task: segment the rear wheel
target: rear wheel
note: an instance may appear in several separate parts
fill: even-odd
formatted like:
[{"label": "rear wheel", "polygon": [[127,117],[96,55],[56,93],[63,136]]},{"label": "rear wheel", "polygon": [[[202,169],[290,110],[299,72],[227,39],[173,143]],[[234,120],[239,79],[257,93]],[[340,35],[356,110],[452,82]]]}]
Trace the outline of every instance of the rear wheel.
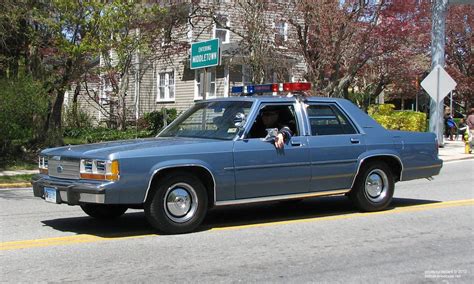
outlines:
[{"label": "rear wheel", "polygon": [[128,208],[124,206],[120,205],[110,204],[112,205],[106,204],[82,204],[80,205],[83,211],[90,216],[99,219],[113,219],[119,217],[124,214],[127,210]]},{"label": "rear wheel", "polygon": [[394,180],[393,175],[389,167],[383,162],[373,162],[364,166],[357,177],[354,186],[349,194],[350,198],[357,208],[363,211],[376,211],[385,209],[391,202],[394,192]]},{"label": "rear wheel", "polygon": [[190,232],[196,229],[202,222],[207,212],[208,203],[207,192],[203,184],[198,178],[193,175],[181,173],[177,173],[159,181],[145,204],[145,214],[150,224],[159,231],[172,234]]}]

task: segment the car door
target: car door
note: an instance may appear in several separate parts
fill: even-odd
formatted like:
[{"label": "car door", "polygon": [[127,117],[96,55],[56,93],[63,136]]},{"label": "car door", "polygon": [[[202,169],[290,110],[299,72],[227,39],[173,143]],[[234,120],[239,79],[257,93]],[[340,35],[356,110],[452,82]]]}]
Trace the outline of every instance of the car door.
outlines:
[{"label": "car door", "polygon": [[307,103],[306,112],[310,128],[310,135],[308,139],[311,161],[311,179],[310,192],[344,189],[350,189],[357,169],[358,157],[365,151],[366,147],[364,135],[360,133],[348,117],[336,103]]},{"label": "car door", "polygon": [[[306,137],[301,135],[303,128],[301,122],[301,113],[295,111],[301,106],[295,103],[288,103],[284,104],[262,104],[259,108],[259,113],[256,117],[249,132],[245,134],[244,139],[236,140],[234,146],[234,161],[236,184],[236,198],[238,199],[282,195],[286,195],[300,193],[307,193],[309,189],[309,183],[311,176],[311,172],[309,160],[309,151]],[[257,137],[251,134],[257,125],[262,110],[267,107],[276,106],[286,108],[292,113],[293,119],[294,126],[290,127],[294,133],[293,137],[285,144],[283,149],[276,149],[274,143],[263,141],[262,137]]]}]

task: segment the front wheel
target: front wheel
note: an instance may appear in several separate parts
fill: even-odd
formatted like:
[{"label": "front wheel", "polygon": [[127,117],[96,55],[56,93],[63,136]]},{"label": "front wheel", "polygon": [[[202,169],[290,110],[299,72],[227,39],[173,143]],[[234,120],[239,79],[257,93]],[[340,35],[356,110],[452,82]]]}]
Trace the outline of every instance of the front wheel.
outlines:
[{"label": "front wheel", "polygon": [[85,213],[90,216],[99,219],[113,219],[119,217],[124,214],[127,210],[128,208],[124,206],[120,205],[108,204],[89,204],[85,203],[87,204],[81,204],[80,206]]},{"label": "front wheel", "polygon": [[193,175],[179,173],[158,181],[149,198],[145,204],[145,214],[150,224],[159,231],[170,234],[185,233],[195,230],[202,222],[207,212],[208,203],[207,192],[201,181]]},{"label": "front wheel", "polygon": [[394,179],[390,168],[384,162],[373,162],[363,167],[356,179],[354,186],[349,194],[350,198],[357,208],[363,211],[377,211],[385,209],[391,202],[394,192]]}]

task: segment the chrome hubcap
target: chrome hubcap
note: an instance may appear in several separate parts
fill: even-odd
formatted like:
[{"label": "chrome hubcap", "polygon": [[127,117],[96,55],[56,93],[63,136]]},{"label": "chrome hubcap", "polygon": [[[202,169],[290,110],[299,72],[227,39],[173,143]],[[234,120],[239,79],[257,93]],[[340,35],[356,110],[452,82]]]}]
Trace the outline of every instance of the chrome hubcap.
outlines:
[{"label": "chrome hubcap", "polygon": [[188,184],[184,183],[178,183],[169,187],[165,195],[164,204],[165,212],[168,217],[173,221],[178,223],[182,223],[187,221],[191,219],[194,215],[196,213],[198,201],[196,193],[193,187]]},{"label": "chrome hubcap", "polygon": [[367,176],[365,183],[365,191],[366,195],[370,200],[374,202],[378,202],[382,200],[386,196],[388,184],[388,180],[387,176],[384,171],[377,169],[373,169]]}]

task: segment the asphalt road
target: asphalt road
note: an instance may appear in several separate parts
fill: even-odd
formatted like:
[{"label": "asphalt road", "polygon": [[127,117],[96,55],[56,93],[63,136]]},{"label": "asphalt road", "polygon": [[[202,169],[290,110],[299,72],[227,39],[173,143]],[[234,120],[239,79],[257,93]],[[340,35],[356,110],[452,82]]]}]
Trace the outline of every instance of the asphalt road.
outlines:
[{"label": "asphalt road", "polygon": [[396,184],[395,198],[390,209],[382,212],[363,214],[356,212],[344,196],[306,200],[300,203],[278,203],[220,209],[211,212],[200,231],[192,234],[163,236],[154,234],[140,211],[131,211],[121,218],[111,222],[101,222],[85,216],[79,207],[49,204],[32,196],[31,189],[0,189],[0,282],[153,282],[292,282],[359,282],[396,283],[405,282],[474,283],[474,160],[445,163],[441,174],[434,181],[420,180]]}]

